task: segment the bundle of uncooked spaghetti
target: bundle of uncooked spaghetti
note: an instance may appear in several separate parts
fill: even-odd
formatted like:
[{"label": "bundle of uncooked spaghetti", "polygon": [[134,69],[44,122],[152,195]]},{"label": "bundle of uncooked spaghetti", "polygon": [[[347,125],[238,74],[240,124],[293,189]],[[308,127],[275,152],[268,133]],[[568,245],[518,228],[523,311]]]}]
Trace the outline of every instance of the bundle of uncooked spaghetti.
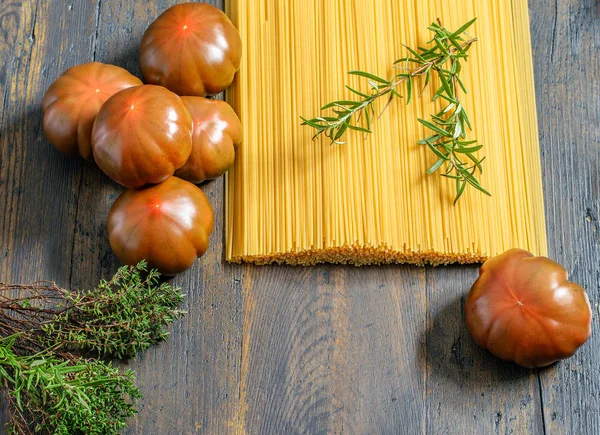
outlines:
[{"label": "bundle of uncooked spaghetti", "polygon": [[[390,0],[230,0],[226,5],[228,14],[243,36],[243,58],[240,72],[227,98],[240,116],[244,129],[243,144],[226,182],[226,255],[228,260],[267,263],[313,264],[319,262],[346,262],[359,265],[398,262],[421,264],[474,263],[517,246],[543,256],[547,250],[527,2],[522,0],[458,0],[450,3],[439,0],[404,1]],[[344,145],[331,144],[327,137],[312,141],[313,129],[301,125],[301,116],[317,115],[322,104],[351,95],[344,84],[364,90],[364,78],[347,76],[348,70],[367,70],[385,78],[394,75],[393,62],[407,54],[404,44],[411,47],[423,46],[431,38],[427,26],[439,17],[447,29],[456,29],[473,17],[479,18],[470,32],[479,38],[461,75],[469,92],[461,100],[470,111],[474,137],[484,144],[485,168],[479,180],[492,194],[491,198],[471,188],[454,206],[454,181],[425,173],[438,157],[416,142],[429,134],[416,118],[428,118],[438,104],[431,101],[434,90],[428,90],[410,104],[391,104],[367,136],[357,131],[347,131]]]}]

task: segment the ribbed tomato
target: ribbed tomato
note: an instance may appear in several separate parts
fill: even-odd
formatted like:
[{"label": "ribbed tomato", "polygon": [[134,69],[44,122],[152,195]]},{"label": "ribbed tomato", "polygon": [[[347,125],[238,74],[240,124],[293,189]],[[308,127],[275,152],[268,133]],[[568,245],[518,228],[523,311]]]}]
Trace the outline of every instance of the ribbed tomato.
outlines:
[{"label": "ribbed tomato", "polygon": [[60,151],[71,156],[80,156],[87,159],[92,159],[91,133],[94,121],[103,103],[114,94],[124,89],[142,84],[141,80],[131,74],[122,68],[97,62],[93,62],[72,67],[66,70],[48,89],[42,101],[42,109],[44,113],[43,124],[44,133],[49,141]]},{"label": "ribbed tomato", "polygon": [[180,97],[163,87],[151,85],[145,85],[127,89],[116,94],[103,105],[94,124],[92,139],[94,157],[99,167],[114,180],[129,188],[138,188],[147,184],[155,184],[164,181],[186,162],[190,155],[192,146],[192,118]]},{"label": "ribbed tomato", "polygon": [[211,100],[200,97],[181,97],[193,118],[193,124],[192,151],[190,157],[183,167],[176,171],[175,175],[193,183],[199,183],[205,180],[217,178],[226,172],[234,163],[236,150],[242,139],[242,127],[240,121],[235,112],[226,102],[218,100]]},{"label": "ribbed tomato", "polygon": [[525,367],[541,367],[571,356],[591,335],[592,312],[586,292],[578,284],[568,281],[567,272],[562,266],[545,257],[535,257],[525,250],[513,249],[501,255],[490,259],[484,263],[480,270],[480,276],[471,289],[466,301],[465,308],[467,324],[476,342],[500,358],[513,361]]},{"label": "ribbed tomato", "polygon": [[217,94],[231,85],[235,74],[239,69],[241,57],[241,40],[238,32],[229,19],[222,11],[211,5],[202,3],[186,3],[173,6],[160,15],[148,28],[143,36],[140,47],[140,58],[142,74],[147,82],[164,86],[180,95],[204,96]]},{"label": "ribbed tomato", "polygon": [[108,230],[110,244],[116,256],[123,264],[132,265],[136,264],[144,258],[152,268],[157,268],[162,274],[173,275],[188,269],[196,260],[206,252],[214,223],[213,211],[205,195],[197,186],[175,177],[171,177],[163,183],[138,190],[126,190],[113,204],[108,217]]}]

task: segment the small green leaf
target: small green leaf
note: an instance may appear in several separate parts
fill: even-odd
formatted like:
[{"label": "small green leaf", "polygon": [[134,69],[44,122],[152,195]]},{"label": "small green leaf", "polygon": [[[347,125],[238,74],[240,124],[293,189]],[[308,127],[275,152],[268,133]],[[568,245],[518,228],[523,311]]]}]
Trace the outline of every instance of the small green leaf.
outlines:
[{"label": "small green leaf", "polygon": [[337,141],[345,132],[348,127],[349,124],[345,124],[340,127],[335,135],[334,140],[335,141]]},{"label": "small green leaf", "polygon": [[365,133],[369,134],[373,132],[372,131],[368,129],[358,126],[353,126],[355,125],[348,124],[347,127],[351,130],[359,131]]},{"label": "small green leaf", "polygon": [[[441,174],[442,177],[458,180],[460,180],[464,178],[459,176],[448,174],[450,173],[444,173],[446,174]],[[450,169],[451,171],[451,168]]]},{"label": "small green leaf", "polygon": [[430,129],[443,136],[449,137],[453,137],[452,136],[451,134],[432,123],[418,117],[418,121],[426,127]]},{"label": "small green leaf", "polygon": [[367,129],[371,130],[371,116],[368,109],[363,113],[365,113],[365,117],[367,126]]},{"label": "small green leaf", "polygon": [[426,63],[426,61],[418,52],[413,49],[409,47],[404,44],[402,44],[411,54],[421,61],[421,63]]},{"label": "small green leaf", "polygon": [[464,110],[460,113],[460,119],[467,125],[470,130],[472,130],[472,127],[469,119],[468,116]]},{"label": "small green leaf", "polygon": [[452,110],[455,106],[455,104],[453,103],[451,103],[440,113],[444,114]]},{"label": "small green leaf", "polygon": [[309,120],[302,117],[301,118],[303,121],[304,122],[300,125],[307,125],[316,129],[320,130],[326,127],[316,122],[316,119]]},{"label": "small green leaf", "polygon": [[348,85],[345,85],[346,88],[355,94],[360,96],[364,98],[369,98],[370,96],[359,91],[355,89],[354,89]]},{"label": "small green leaf", "polygon": [[465,52],[463,47],[462,47],[460,42],[456,37],[452,36],[448,36],[448,38],[452,44],[456,49],[458,52],[459,53],[454,56],[460,56],[460,54],[463,54],[463,56]]},{"label": "small green leaf", "polygon": [[368,80],[368,83],[375,92],[378,92],[380,88],[380,86],[385,86],[385,84],[379,85],[376,81],[370,80]]},{"label": "small green leaf", "polygon": [[482,172],[483,174],[483,169],[481,163],[481,161],[479,160],[473,155],[469,152],[466,152],[465,154],[475,165],[481,174]]},{"label": "small green leaf", "polygon": [[325,105],[325,106],[321,107],[321,110],[326,110],[333,107],[337,107],[344,108],[348,107],[353,108],[358,106],[362,103],[356,101],[350,100],[341,100],[333,102],[332,102]]},{"label": "small green leaf", "polygon": [[397,60],[392,64],[395,65],[396,65],[403,62],[410,62],[419,64],[423,64],[419,61],[409,57],[405,57]]},{"label": "small green leaf", "polygon": [[[467,90],[464,84],[458,75],[458,74],[454,77],[456,77],[458,83],[462,90],[465,94],[468,94]],[[457,64],[458,66],[458,63]]]},{"label": "small green leaf", "polygon": [[481,186],[477,180],[473,177],[470,177],[466,178],[466,181],[478,190],[490,197],[492,196],[486,189]]},{"label": "small green leaf", "polygon": [[471,147],[467,147],[463,148],[459,147],[454,148],[454,152],[461,153],[472,153],[477,151],[484,147],[482,146],[484,145],[477,145],[479,146]]},{"label": "small green leaf", "polygon": [[442,53],[445,55],[449,54],[446,48],[442,43],[439,38],[434,38],[434,40],[433,40],[436,44],[440,51]]},{"label": "small green leaf", "polygon": [[428,142],[427,143],[428,147],[430,148],[433,153],[441,159],[445,161],[449,160],[449,158],[437,149],[432,143]]},{"label": "small green leaf", "polygon": [[456,182],[456,186],[457,194],[454,201],[453,205],[456,205],[458,201],[461,197],[465,191],[466,183],[465,181],[461,181],[461,179],[457,179]]},{"label": "small green leaf", "polygon": [[315,118],[315,120],[326,123],[334,122],[338,121],[338,118],[332,117],[323,116]]},{"label": "small green leaf", "polygon": [[437,171],[443,164],[446,160],[445,160],[442,158],[440,158],[437,162],[428,169],[427,174],[431,174],[430,175]]},{"label": "small green leaf", "polygon": [[456,123],[453,137],[454,139],[458,139],[461,135],[463,131],[460,123]]},{"label": "small green leaf", "polygon": [[461,35],[462,34],[474,24],[477,19],[477,17],[474,18],[466,23],[458,29],[452,34],[452,37],[457,37]]},{"label": "small green leaf", "polygon": [[448,81],[444,73],[440,72],[439,75],[440,80],[442,84],[442,87],[446,93],[448,97],[454,97],[454,93],[451,86]]},{"label": "small green leaf", "polygon": [[437,93],[436,96],[438,96],[449,102],[457,104],[459,104],[459,101],[454,98],[448,96],[443,93]]},{"label": "small green leaf", "polygon": [[447,120],[436,115],[432,115],[432,119],[435,121],[436,125],[442,125],[446,126],[455,125],[455,122],[451,120]]},{"label": "small green leaf", "polygon": [[427,86],[429,84],[431,77],[431,68],[428,68],[427,70],[425,82],[425,86]]},{"label": "small green leaf", "polygon": [[390,85],[390,82],[384,79],[373,74],[367,72],[354,70],[355,71],[349,71],[348,74],[353,75],[364,77],[378,82]]},{"label": "small green leaf", "polygon": [[410,77],[408,77],[407,82],[407,105],[410,103],[412,95],[412,78]]},{"label": "small green leaf", "polygon": [[441,138],[441,135],[434,135],[429,137],[418,141],[417,143],[421,145],[424,145],[428,143],[426,142],[430,142],[433,143],[437,141]]}]

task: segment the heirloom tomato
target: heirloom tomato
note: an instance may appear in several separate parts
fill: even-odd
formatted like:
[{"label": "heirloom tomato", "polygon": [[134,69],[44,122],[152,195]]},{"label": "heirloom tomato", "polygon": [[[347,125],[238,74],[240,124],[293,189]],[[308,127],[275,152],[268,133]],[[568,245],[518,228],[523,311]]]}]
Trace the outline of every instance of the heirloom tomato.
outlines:
[{"label": "heirloom tomato", "polygon": [[42,101],[42,109],[44,113],[43,122],[44,133],[50,142],[59,150],[67,155],[78,156],[88,159],[92,158],[91,134],[94,121],[103,103],[114,94],[124,89],[142,84],[141,80],[120,67],[96,62],[74,66],[66,70],[48,89]]},{"label": "heirloom tomato", "polygon": [[99,167],[112,179],[129,188],[138,188],[147,184],[155,184],[164,181],[186,162],[190,155],[192,146],[192,118],[180,97],[163,87],[151,85],[145,85],[127,89],[116,94],[103,105],[94,124],[92,139],[94,157]]},{"label": "heirloom tomato", "polygon": [[238,32],[229,19],[222,11],[211,5],[202,3],[185,3],[173,6],[160,15],[148,28],[143,36],[140,47],[140,58],[142,74],[147,82],[164,86],[180,95],[204,96],[217,94],[230,86],[240,65],[241,55],[241,40]]},{"label": "heirloom tomato", "polygon": [[206,252],[214,223],[213,211],[204,193],[195,185],[174,176],[162,183],[137,190],[126,190],[114,203],[108,215],[108,224],[109,242],[116,256],[123,264],[134,265],[143,259],[147,261],[150,267],[158,269],[162,274],[173,275],[188,269],[196,260]]},{"label": "heirloom tomato", "polygon": [[210,100],[200,97],[181,97],[192,116],[193,122],[192,151],[190,157],[183,167],[176,171],[175,175],[193,183],[199,183],[205,180],[217,178],[223,174],[233,165],[236,150],[242,139],[242,129],[240,121],[233,109],[226,102],[218,100]]},{"label": "heirloom tomato", "polygon": [[500,358],[513,361],[524,367],[541,367],[571,356],[589,338],[591,331],[592,312],[586,292],[578,284],[568,281],[567,272],[562,266],[545,257],[535,257],[525,250],[513,249],[487,260],[480,269],[480,276],[472,287],[465,304],[467,326],[478,344]]}]

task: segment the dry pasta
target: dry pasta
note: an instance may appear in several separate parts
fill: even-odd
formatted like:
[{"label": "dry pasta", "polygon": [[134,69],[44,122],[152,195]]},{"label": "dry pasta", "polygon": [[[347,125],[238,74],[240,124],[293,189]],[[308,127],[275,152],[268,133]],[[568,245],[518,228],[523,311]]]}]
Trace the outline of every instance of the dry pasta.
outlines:
[{"label": "dry pasta", "polygon": [[[235,262],[308,264],[336,262],[360,265],[399,262],[422,264],[475,263],[514,247],[527,249],[537,255],[546,255],[547,249],[527,0],[418,0],[226,0],[226,10],[241,34],[243,42],[242,67],[226,97],[239,114],[244,127],[243,143],[226,181],[226,258]],[[429,134],[415,119],[428,118],[442,103],[431,103],[431,89],[407,106],[398,101],[388,108],[367,138],[360,132],[347,132],[345,145],[331,145],[326,138],[312,141],[313,129],[301,125],[300,116],[316,116],[323,103],[352,96],[343,84],[367,91],[363,78],[347,76],[349,70],[361,69],[388,78],[394,74],[392,63],[407,54],[403,45],[422,46],[431,38],[427,26],[439,17],[446,28],[454,30],[473,17],[479,18],[470,32],[478,38],[462,76],[470,93],[461,97],[469,111],[474,130],[470,135],[485,145],[479,153],[487,157],[480,181],[492,194],[491,198],[471,189],[453,206],[454,182],[425,172],[437,157],[416,142]]]}]

